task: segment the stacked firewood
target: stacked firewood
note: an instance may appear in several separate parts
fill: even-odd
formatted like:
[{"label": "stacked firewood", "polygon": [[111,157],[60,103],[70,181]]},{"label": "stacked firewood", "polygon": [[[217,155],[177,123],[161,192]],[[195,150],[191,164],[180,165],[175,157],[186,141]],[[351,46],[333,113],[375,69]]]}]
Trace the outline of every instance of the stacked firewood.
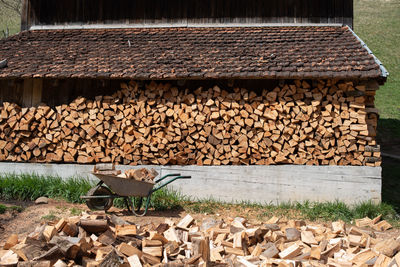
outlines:
[{"label": "stacked firewood", "polygon": [[98,174],[117,176],[122,178],[133,179],[150,183],[154,183],[154,179],[159,175],[157,171],[153,168],[149,169],[144,168],[134,169],[129,169],[122,173],[121,170],[117,170],[115,169],[115,165],[111,163],[102,163],[94,165],[93,173]]},{"label": "stacked firewood", "polygon": [[153,169],[153,168],[149,170],[145,168],[142,168],[138,169],[133,169],[127,170],[123,173],[125,174],[120,177],[122,177],[130,179],[134,179],[138,181],[142,181],[150,183],[154,183],[154,179],[158,176],[158,172]]},{"label": "stacked firewood", "polygon": [[146,266],[175,266],[198,265],[203,266],[221,264],[232,266],[363,266],[400,266],[400,237],[381,232],[392,227],[387,221],[380,221],[380,217],[372,219],[366,218],[356,221],[356,226],[339,221],[328,224],[307,223],[301,220],[287,220],[274,217],[268,221],[257,225],[248,223],[245,218],[238,217],[224,220],[206,218],[198,224],[191,215],[187,215],[177,223],[169,219],[159,225],[147,224],[141,226],[130,223],[114,215],[99,214],[85,215],[67,218],[40,226],[26,238],[20,239],[15,233],[9,237],[0,253],[0,266],[68,266],[131,266],[135,267]]},{"label": "stacked firewood", "polygon": [[44,105],[38,107],[22,108],[15,104],[5,103],[0,108],[0,161],[51,162],[71,162],[84,163],[111,162],[120,164],[191,165],[235,165],[244,164],[259,165],[282,164],[335,165],[358,165],[377,166],[381,165],[380,150],[375,140],[377,120],[377,111],[373,106],[376,86],[329,80],[308,81],[294,80],[280,83],[277,87],[258,92],[240,88],[222,90],[217,86],[192,90],[174,87],[169,83],[150,83],[141,89],[136,82],[124,83],[121,90],[110,96],[99,96],[92,100],[79,97],[71,103],[52,108]]}]

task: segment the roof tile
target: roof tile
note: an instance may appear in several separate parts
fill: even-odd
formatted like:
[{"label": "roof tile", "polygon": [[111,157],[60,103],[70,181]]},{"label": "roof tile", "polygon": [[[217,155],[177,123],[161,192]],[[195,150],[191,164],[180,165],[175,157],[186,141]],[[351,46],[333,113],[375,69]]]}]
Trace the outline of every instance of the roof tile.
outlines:
[{"label": "roof tile", "polygon": [[237,78],[251,78],[255,77],[272,78],[313,78],[320,77],[345,78],[377,78],[382,75],[378,65],[347,27],[298,27],[179,28],[96,29],[58,30],[42,30],[26,31],[0,41],[0,59],[8,58],[8,66],[0,70],[0,78],[37,77],[124,78],[134,79]]}]

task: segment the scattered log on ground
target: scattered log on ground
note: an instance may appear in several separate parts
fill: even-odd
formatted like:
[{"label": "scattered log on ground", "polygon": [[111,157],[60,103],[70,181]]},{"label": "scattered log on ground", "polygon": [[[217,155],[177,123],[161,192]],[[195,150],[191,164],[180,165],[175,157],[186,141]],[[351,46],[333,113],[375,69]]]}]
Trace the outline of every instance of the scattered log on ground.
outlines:
[{"label": "scattered log on ground", "polygon": [[[367,218],[357,220],[355,224],[363,226],[347,225],[341,221],[333,222],[329,224],[307,223],[301,220],[290,220],[274,217],[266,222],[255,224],[248,223],[245,218],[230,218],[218,220],[207,218],[200,222],[189,215],[175,222],[166,218],[166,223],[155,225],[151,223],[136,225],[103,213],[95,212],[90,214],[84,213],[79,217],[64,218],[38,227],[29,237],[20,239],[15,235],[10,235],[0,253],[0,266],[73,266],[78,263],[87,266],[163,266],[167,264],[171,266],[196,265],[205,266],[219,264],[240,266],[400,266],[400,237],[390,237],[385,231],[391,228],[390,224],[379,216],[373,219]],[[72,223],[80,230],[75,236],[66,235],[61,227]]]}]

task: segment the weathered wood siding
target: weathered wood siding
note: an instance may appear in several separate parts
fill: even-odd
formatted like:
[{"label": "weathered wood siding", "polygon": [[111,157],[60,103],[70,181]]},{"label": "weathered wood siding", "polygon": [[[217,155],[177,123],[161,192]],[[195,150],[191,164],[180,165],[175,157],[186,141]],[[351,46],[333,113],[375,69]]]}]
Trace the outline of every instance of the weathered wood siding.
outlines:
[{"label": "weathered wood siding", "polygon": [[[107,80],[93,79],[43,79],[41,82],[41,90],[38,90],[38,79],[12,80],[0,80],[0,106],[5,102],[15,103],[23,107],[29,107],[37,104],[41,102],[53,107],[55,106],[69,103],[79,96],[85,97],[93,100],[95,96],[102,95],[111,95],[120,89],[120,83],[127,80],[111,79]],[[265,88],[273,88],[277,86],[279,81],[262,79],[252,80],[247,80],[234,80],[230,81],[224,80],[188,80],[184,85],[185,87],[193,90],[200,87],[211,88],[216,85],[225,90],[231,90],[231,87],[247,88],[251,88],[257,92],[261,92]],[[177,81],[169,81],[175,86],[177,86]],[[150,81],[142,81],[145,83],[150,83]],[[36,80],[34,88],[33,80]]]},{"label": "weathered wood siding", "polygon": [[31,26],[38,25],[94,24],[198,24],[219,23],[223,24],[230,23],[236,24],[247,23],[293,23],[297,24],[308,23],[339,24],[345,24],[352,27],[353,13],[353,0],[264,0],[167,0],[74,0],[25,0],[23,7],[22,25],[23,29],[27,29]]},{"label": "weathered wood siding", "polygon": [[4,101],[5,102],[16,103],[22,104],[23,96],[23,90],[24,92],[23,85],[23,80],[0,80],[0,105],[2,105]]},{"label": "weathered wood siding", "polygon": [[68,103],[81,96],[91,99],[98,95],[110,95],[120,88],[120,83],[125,80],[108,80],[86,79],[65,79],[61,80],[49,79],[32,79],[8,80],[0,80],[0,106],[5,102],[15,103],[23,107],[28,107],[35,106],[40,103],[44,103],[50,106],[54,106]]},{"label": "weathered wood siding", "polygon": [[44,80],[42,102],[43,102],[50,106],[54,106],[69,103],[75,99],[79,96],[83,96],[89,99],[94,99],[95,96],[102,95],[111,95],[120,88],[120,83],[124,80],[107,80],[85,79],[69,79],[57,80],[47,79],[49,80]]}]

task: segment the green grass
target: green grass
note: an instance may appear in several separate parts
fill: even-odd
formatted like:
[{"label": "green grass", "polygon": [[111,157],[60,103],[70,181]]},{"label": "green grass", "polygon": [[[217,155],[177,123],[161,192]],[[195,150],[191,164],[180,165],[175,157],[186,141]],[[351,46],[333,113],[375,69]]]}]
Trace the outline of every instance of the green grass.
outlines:
[{"label": "green grass", "polygon": [[7,207],[7,209],[13,211],[21,212],[25,209],[23,207],[15,205],[14,205]]},{"label": "green grass", "polygon": [[215,214],[219,212],[218,211],[228,207],[228,205],[220,202],[215,201],[211,199],[207,199],[209,200],[193,201],[188,200],[184,202],[185,211],[192,213]]},{"label": "green grass", "polygon": [[93,186],[93,182],[85,179],[79,179],[73,178],[64,180],[59,177],[46,177],[35,175],[22,174],[22,175],[9,174],[0,177],[0,198],[6,200],[34,200],[42,196],[53,198],[61,198],[73,203],[82,203],[80,196],[84,194]]},{"label": "green grass", "polygon": [[165,189],[166,190],[161,190],[157,191],[152,195],[150,203],[150,207],[152,207],[156,210],[162,210],[177,209],[181,208],[182,204],[183,200],[184,202],[185,197],[177,191]]},{"label": "green grass", "polygon": [[328,220],[332,221],[341,220],[349,222],[355,219],[362,218],[366,217],[373,218],[381,214],[386,220],[394,221],[399,219],[397,214],[393,207],[385,203],[375,204],[371,202],[363,202],[353,206],[349,206],[339,201],[334,202],[314,203],[309,202],[299,203],[296,204],[296,207],[306,219],[313,220]]},{"label": "green grass", "polygon": [[0,204],[0,214],[4,214],[7,210],[10,211],[14,211],[21,212],[23,211],[23,207],[14,205],[10,206],[5,206],[7,205]]},{"label": "green grass", "polygon": [[0,204],[0,214],[4,214],[6,212],[7,208],[5,205]]},{"label": "green grass", "polygon": [[373,52],[382,62],[390,74],[385,85],[381,87],[377,93],[375,103],[380,111],[379,132],[380,136],[388,138],[393,137],[400,138],[400,49],[398,43],[400,39],[400,1],[396,0],[385,1],[371,0],[355,0],[354,30]]},{"label": "green grass", "polygon": [[338,201],[332,202],[311,202],[307,201],[303,202],[286,202],[278,204],[257,204],[244,202],[237,204],[233,204],[223,203],[211,200],[206,200],[194,202],[185,200],[182,204],[183,209],[188,212],[214,214],[224,209],[231,210],[235,210],[241,213],[251,210],[257,212],[259,220],[274,216],[290,218],[298,218],[313,221],[331,221],[342,220],[346,222],[350,222],[356,219],[367,217],[373,218],[381,214],[384,218],[398,226],[400,218],[393,206],[385,203],[375,204],[371,202],[364,202],[350,206]]},{"label": "green grass", "polygon": [[70,207],[69,213],[70,211],[70,215],[75,216],[77,216],[81,214],[83,210],[78,208],[72,207],[71,209]]},{"label": "green grass", "polygon": [[54,221],[59,219],[59,218],[55,213],[54,211],[50,211],[47,215],[42,216],[41,219],[47,221]]},{"label": "green grass", "polygon": [[19,32],[20,30],[20,18],[18,14],[18,13],[9,9],[5,8],[2,6],[0,6],[0,40],[3,36],[3,32],[1,31],[5,31],[8,27],[9,31],[9,34],[12,35]]},{"label": "green grass", "polygon": [[232,204],[215,201],[211,199],[194,201],[189,200],[186,197],[181,203],[182,208],[187,212],[198,213],[215,214],[224,210],[235,210],[242,214],[246,214],[246,212],[251,211],[258,213],[258,219],[264,219],[274,216],[290,218],[299,218],[314,221],[331,221],[342,220],[346,222],[350,222],[356,219],[367,217],[373,218],[381,214],[384,218],[398,226],[400,222],[400,218],[393,206],[385,203],[375,204],[371,202],[362,202],[351,206],[339,201],[331,202],[312,202],[308,201],[302,202],[285,202],[278,204],[266,204],[243,202],[236,204]]}]

